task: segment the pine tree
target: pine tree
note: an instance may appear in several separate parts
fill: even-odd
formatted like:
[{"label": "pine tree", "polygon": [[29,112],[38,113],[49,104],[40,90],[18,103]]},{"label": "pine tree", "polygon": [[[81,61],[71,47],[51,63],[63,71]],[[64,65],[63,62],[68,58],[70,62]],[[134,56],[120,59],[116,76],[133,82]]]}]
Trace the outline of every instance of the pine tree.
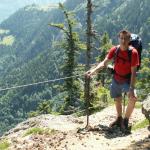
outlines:
[{"label": "pine tree", "polygon": [[[112,47],[112,43],[107,32],[105,32],[102,37],[100,43],[101,43],[100,52],[100,56],[97,57],[97,61],[100,62],[104,60],[107,54],[108,50]],[[108,77],[108,75],[104,73],[106,73],[106,69],[105,71],[104,69],[102,74],[98,74],[98,78],[96,79],[100,80],[103,87],[105,86],[105,82]]]},{"label": "pine tree", "polygon": [[74,31],[74,27],[76,26],[77,22],[75,19],[74,14],[71,12],[67,11],[61,3],[59,3],[59,6],[63,13],[65,18],[65,23],[57,24],[50,24],[50,26],[55,27],[63,31],[65,39],[63,43],[62,42],[62,46],[65,50],[65,54],[66,56],[65,60],[65,64],[63,67],[63,72],[65,77],[71,77],[69,78],[67,80],[66,78],[64,87],[67,92],[67,97],[66,95],[64,109],[65,110],[69,109],[69,106],[75,106],[76,99],[79,97],[79,89],[80,89],[77,84],[77,79],[72,77],[76,75],[75,68],[77,67],[77,63],[76,59],[77,53],[82,46],[83,46],[80,42],[78,33]]}]

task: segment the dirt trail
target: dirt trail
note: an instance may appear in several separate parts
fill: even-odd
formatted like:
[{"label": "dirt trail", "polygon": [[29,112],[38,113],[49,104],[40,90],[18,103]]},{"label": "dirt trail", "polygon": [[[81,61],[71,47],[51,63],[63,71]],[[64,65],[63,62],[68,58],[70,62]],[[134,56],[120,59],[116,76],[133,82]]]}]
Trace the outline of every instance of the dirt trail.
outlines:
[{"label": "dirt trail", "polygon": [[[8,132],[5,136],[11,143],[10,150],[100,150],[104,150],[133,149],[150,149],[150,131],[146,128],[134,131],[132,131],[132,134],[126,135],[122,134],[122,132],[118,131],[114,131],[110,134],[107,129],[109,124],[115,117],[115,108],[111,106],[97,113],[90,116],[90,126],[95,129],[91,131],[82,130],[86,124],[86,117],[81,117],[77,118],[73,116],[65,116],[43,115],[29,119],[26,121],[19,124],[13,129]],[[47,128],[57,130],[52,134],[48,135],[44,134],[40,135],[33,135],[23,136],[29,128],[32,128],[39,127],[43,129]],[[144,119],[140,109],[135,109],[129,122],[133,124],[139,122]]]}]

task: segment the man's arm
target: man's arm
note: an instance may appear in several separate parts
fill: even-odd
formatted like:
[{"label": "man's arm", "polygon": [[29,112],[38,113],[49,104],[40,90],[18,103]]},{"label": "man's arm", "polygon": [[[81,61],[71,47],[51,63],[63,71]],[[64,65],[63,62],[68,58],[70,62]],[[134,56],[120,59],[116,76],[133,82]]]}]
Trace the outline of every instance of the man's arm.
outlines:
[{"label": "man's arm", "polygon": [[88,71],[87,71],[86,75],[89,77],[95,73],[96,73],[100,70],[107,66],[107,63],[111,60],[106,57],[103,61],[98,64],[95,68]]},{"label": "man's arm", "polygon": [[129,93],[129,97],[135,97],[134,89],[135,87],[136,75],[137,67],[131,67],[131,75],[130,86]]},{"label": "man's arm", "polygon": [[133,49],[132,51],[132,55],[131,68],[131,76],[130,85],[131,89],[134,88],[135,84],[136,76],[137,67],[139,64],[139,58],[137,50]]},{"label": "man's arm", "polygon": [[136,75],[137,67],[131,67],[131,74],[130,87],[131,89],[135,87]]}]

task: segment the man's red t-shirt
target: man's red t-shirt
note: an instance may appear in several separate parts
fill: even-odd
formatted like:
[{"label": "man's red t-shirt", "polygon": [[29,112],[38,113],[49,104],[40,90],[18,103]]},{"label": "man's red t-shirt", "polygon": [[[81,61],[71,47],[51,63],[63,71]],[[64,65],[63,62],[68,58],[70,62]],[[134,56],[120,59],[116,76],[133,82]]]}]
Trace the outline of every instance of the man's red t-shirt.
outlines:
[{"label": "man's red t-shirt", "polygon": [[[137,50],[134,48],[133,47],[131,57],[131,61],[129,60],[128,51],[126,50],[121,50],[120,48],[118,55],[115,60],[114,68],[116,72],[116,74],[114,76],[115,80],[116,80],[121,83],[126,81],[129,80],[123,77],[120,77],[126,75],[130,73],[131,73],[131,67],[134,67],[139,65],[139,58]],[[114,59],[116,49],[116,45],[115,47],[112,47],[108,53],[107,58],[110,59]],[[122,60],[125,59],[127,61]],[[121,59],[122,57],[123,59]],[[119,76],[120,75],[122,76]]]}]

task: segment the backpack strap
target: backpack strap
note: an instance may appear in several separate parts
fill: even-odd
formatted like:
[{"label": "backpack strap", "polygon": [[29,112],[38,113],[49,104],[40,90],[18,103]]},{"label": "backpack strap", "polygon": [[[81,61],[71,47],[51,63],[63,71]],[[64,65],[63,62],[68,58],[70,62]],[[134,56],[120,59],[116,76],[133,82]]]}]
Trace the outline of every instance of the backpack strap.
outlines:
[{"label": "backpack strap", "polygon": [[[120,46],[118,46],[120,45],[116,46],[116,48],[114,56],[114,64],[117,60],[117,58],[119,54],[120,50]],[[132,53],[133,47],[130,46],[128,49],[128,58],[131,63],[132,56]],[[126,59],[120,57],[118,58],[122,59],[125,63]]]},{"label": "backpack strap", "polygon": [[119,54],[120,49],[120,45],[116,46],[116,48],[114,56],[114,65],[117,60],[117,58]]},{"label": "backpack strap", "polygon": [[130,63],[132,59],[132,53],[133,47],[130,46],[128,49],[128,56]]}]

